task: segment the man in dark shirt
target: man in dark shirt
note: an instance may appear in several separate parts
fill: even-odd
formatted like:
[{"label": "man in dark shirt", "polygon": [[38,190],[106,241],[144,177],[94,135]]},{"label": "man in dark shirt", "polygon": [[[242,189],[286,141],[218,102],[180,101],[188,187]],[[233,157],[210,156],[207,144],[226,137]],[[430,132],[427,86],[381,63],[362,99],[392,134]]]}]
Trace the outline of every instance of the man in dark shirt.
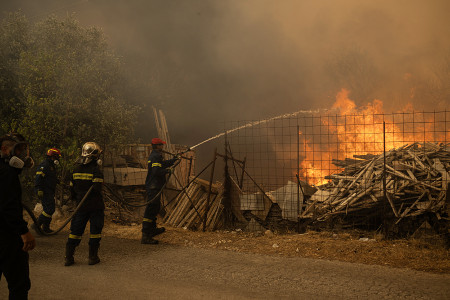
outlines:
[{"label": "man in dark shirt", "polygon": [[158,138],[152,138],[152,151],[148,160],[148,171],[145,184],[149,203],[148,204],[144,213],[141,244],[158,244],[157,240],[153,239],[153,237],[164,232],[166,228],[162,227],[158,228],[156,225],[157,213],[158,215],[161,205],[161,192],[166,182],[166,176],[170,171],[169,167],[173,165],[179,158],[178,156],[169,160],[164,160],[162,154],[163,147],[166,142]]},{"label": "man in dark shirt", "polygon": [[33,163],[29,155],[28,145],[23,137],[18,134],[10,134],[0,137],[1,152],[0,165],[0,280],[3,273],[8,283],[9,293],[9,299],[27,299],[29,290],[31,286],[29,275],[29,258],[28,251],[34,249],[36,243],[34,238],[27,228],[27,223],[23,220],[22,193],[19,177],[23,167],[31,167]]},{"label": "man in dark shirt", "polygon": [[72,199],[78,204],[82,201],[86,194],[89,192],[85,201],[74,216],[71,222],[69,238],[66,244],[65,266],[69,266],[74,264],[74,258],[75,248],[80,244],[87,222],[90,221],[89,258],[89,265],[94,265],[100,262],[98,255],[102,231],[104,223],[104,210],[105,208],[102,196],[103,175],[99,168],[101,161],[99,157],[102,152],[98,144],[92,142],[88,142],[83,145],[81,158],[77,161],[72,175],[71,188]]}]

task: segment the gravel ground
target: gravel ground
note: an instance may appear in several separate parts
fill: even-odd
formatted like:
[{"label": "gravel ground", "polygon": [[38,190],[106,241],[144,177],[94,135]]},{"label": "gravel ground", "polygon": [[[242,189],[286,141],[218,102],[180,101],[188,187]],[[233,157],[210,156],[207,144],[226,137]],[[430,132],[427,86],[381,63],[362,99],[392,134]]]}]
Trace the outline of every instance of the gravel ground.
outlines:
[{"label": "gravel ground", "polygon": [[[243,253],[251,253],[283,257],[294,257],[315,258],[367,264],[405,268],[421,271],[450,274],[450,251],[438,243],[431,243],[427,240],[383,240],[381,235],[375,235],[365,232],[357,231],[337,232],[323,232],[309,231],[304,234],[295,233],[280,235],[269,232],[265,234],[248,233],[239,231],[195,232],[179,228],[169,228],[167,232],[158,239],[167,244],[208,249],[218,249]],[[108,235],[139,240],[141,225],[123,226],[109,222],[104,231]]]},{"label": "gravel ground", "polygon": [[[87,239],[84,238],[76,254],[76,264],[70,267],[63,267],[64,244],[67,237],[65,233],[50,237],[37,237],[37,248],[30,253],[32,288],[30,292],[30,299],[216,299],[273,299],[278,298],[299,299],[448,299],[450,295],[450,275],[426,273],[413,270],[301,257],[288,257],[277,255],[267,255],[198,247],[187,242],[188,247],[170,243],[170,232],[163,235],[160,239],[160,245],[141,245],[136,238],[117,238],[107,233],[115,230],[112,225],[107,227],[100,251],[101,263],[92,267],[87,264]],[[7,299],[7,290],[4,278],[0,283],[0,299]]]}]

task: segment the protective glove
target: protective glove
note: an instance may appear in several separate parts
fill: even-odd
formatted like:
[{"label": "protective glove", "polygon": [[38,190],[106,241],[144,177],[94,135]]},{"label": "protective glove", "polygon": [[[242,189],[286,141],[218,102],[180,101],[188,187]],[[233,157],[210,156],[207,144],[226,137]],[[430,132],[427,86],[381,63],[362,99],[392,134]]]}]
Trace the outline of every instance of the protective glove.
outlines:
[{"label": "protective glove", "polygon": [[42,190],[38,190],[37,194],[39,199],[43,199],[44,193]]}]

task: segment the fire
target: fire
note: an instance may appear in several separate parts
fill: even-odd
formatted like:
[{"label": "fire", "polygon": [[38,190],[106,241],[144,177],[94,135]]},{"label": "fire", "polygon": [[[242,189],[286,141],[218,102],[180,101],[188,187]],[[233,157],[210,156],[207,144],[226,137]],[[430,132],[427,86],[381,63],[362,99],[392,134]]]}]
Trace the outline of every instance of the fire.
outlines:
[{"label": "fire", "polygon": [[320,151],[318,152],[314,152],[310,144],[306,142],[304,145],[305,149],[306,157],[301,164],[301,166],[303,173],[302,175],[306,178],[307,181],[314,181],[314,184],[318,184],[318,185],[327,183],[325,176],[330,175],[330,168],[336,169],[336,167],[331,164],[332,157],[330,152],[324,152]]},{"label": "fire", "polygon": [[309,140],[300,132],[303,137],[304,159],[301,164],[302,176],[309,182],[315,184],[322,184],[327,182],[324,176],[341,171],[332,164],[332,159],[339,159],[352,158],[356,155],[378,154],[391,149],[417,142],[450,141],[450,130],[436,130],[436,120],[432,119],[434,115],[414,114],[412,105],[408,104],[400,112],[393,114],[385,114],[382,101],[377,99],[363,107],[357,107],[354,101],[350,99],[348,90],[343,89],[336,95],[336,100],[332,107],[336,114],[321,118],[321,123],[327,131],[326,141]]}]

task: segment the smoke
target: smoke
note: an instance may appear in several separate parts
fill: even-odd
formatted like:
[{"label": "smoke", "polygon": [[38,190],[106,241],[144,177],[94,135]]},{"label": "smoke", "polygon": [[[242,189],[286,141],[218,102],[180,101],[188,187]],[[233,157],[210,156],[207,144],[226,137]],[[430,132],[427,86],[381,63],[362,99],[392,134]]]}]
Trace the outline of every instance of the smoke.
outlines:
[{"label": "smoke", "polygon": [[172,140],[177,143],[193,145],[224,130],[224,120],[256,120],[296,111],[331,107],[339,90],[345,88],[350,90],[350,98],[361,106],[375,99],[384,100],[386,110],[396,110],[411,102],[416,109],[435,109],[448,108],[448,102],[441,98],[424,99],[428,87],[436,72],[450,57],[450,22],[448,16],[450,2],[445,0],[424,1],[420,0],[376,1],[342,0],[325,0],[311,1],[289,0],[278,1],[266,0],[181,0],[165,1],[136,0],[120,1],[98,0],[70,1],[25,1],[2,1],[2,11],[19,9],[34,21],[51,13],[64,17],[72,14],[82,25],[102,28],[111,45],[122,58],[127,71],[129,83],[133,88],[128,101],[145,105],[140,117],[141,123],[138,134],[146,142],[155,134],[152,117],[151,104],[165,111]]}]

